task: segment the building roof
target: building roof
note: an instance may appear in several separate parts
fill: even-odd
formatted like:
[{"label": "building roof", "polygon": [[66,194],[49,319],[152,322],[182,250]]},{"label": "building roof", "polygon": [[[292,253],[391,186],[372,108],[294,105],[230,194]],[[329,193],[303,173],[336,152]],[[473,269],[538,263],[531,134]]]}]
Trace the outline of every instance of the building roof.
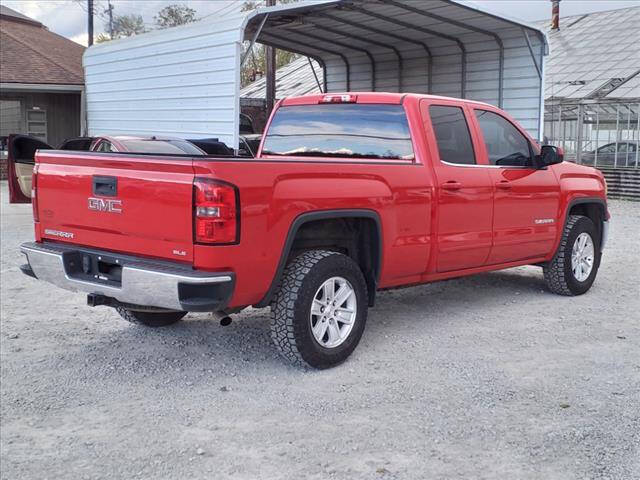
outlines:
[{"label": "building roof", "polygon": [[0,16],[5,16],[10,17],[13,19],[21,20],[27,23],[35,24],[37,25],[41,25],[41,23],[29,17],[9,8],[5,6],[0,4]]},{"label": "building roof", "polygon": [[84,74],[82,64],[82,54],[86,48],[68,39],[50,31],[40,23],[4,6],[0,10],[0,43],[2,47],[0,57],[0,83],[48,84],[65,84],[82,85],[84,81]]},{"label": "building roof", "polygon": [[[281,98],[316,93],[320,93],[320,89],[314,76],[307,57],[301,57],[288,64],[276,70],[276,98]],[[240,94],[241,98],[247,98],[264,99],[266,90],[266,76],[248,85],[242,89]],[[312,60],[313,67],[319,81],[322,85],[322,77],[323,73],[322,69],[316,61]]]},{"label": "building roof", "polygon": [[[538,24],[546,33],[550,46],[550,56],[545,60],[545,98],[579,100],[584,98],[635,99],[640,98],[640,43],[637,38],[637,27],[640,23],[640,6],[583,15],[561,17],[560,31],[550,31],[549,20]],[[276,71],[276,97],[281,98],[319,91],[306,58],[302,57]],[[241,89],[242,98],[265,98],[265,79],[263,78]],[[316,66],[316,72],[321,82],[322,69]]]},{"label": "building roof", "polygon": [[545,97],[549,100],[616,99],[640,99],[640,45],[638,34],[638,25],[640,25],[640,6],[621,9],[576,16],[561,17],[559,31],[550,30],[549,21],[542,25],[546,31],[550,46],[550,55],[546,63]]}]

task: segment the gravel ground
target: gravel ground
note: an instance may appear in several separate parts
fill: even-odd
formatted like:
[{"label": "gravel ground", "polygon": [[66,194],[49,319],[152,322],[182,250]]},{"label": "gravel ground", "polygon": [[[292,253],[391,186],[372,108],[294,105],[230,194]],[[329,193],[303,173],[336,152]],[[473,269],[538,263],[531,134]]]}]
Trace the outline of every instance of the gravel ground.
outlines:
[{"label": "gravel ground", "polygon": [[232,325],[223,328],[208,314],[192,314],[176,326],[155,330],[129,325],[107,307],[85,307],[85,296],[57,289],[20,274],[18,244],[33,238],[30,205],[8,206],[5,181],[2,186],[1,383],[1,479],[181,478],[280,479],[640,479],[640,311],[637,238],[640,233],[640,204],[612,201],[613,231],[596,284],[586,295],[574,298],[559,297],[545,291],[540,268],[524,267],[380,294],[378,306],[371,311],[363,339],[349,362],[329,371],[306,371],[283,364],[270,343],[266,310],[250,310],[236,316]]}]

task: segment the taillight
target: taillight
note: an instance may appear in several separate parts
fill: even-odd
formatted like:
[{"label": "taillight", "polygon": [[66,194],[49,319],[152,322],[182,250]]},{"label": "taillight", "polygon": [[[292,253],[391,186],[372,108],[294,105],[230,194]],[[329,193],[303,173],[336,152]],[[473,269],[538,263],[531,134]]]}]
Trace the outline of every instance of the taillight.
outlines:
[{"label": "taillight", "polygon": [[37,192],[37,180],[38,176],[37,173],[38,169],[38,165],[36,164],[33,169],[32,180],[31,199],[33,214],[33,218],[35,222],[39,221],[38,209]]},{"label": "taillight", "polygon": [[219,244],[237,243],[239,230],[239,210],[237,190],[233,185],[207,178],[197,177],[194,180],[194,226],[196,243]]}]

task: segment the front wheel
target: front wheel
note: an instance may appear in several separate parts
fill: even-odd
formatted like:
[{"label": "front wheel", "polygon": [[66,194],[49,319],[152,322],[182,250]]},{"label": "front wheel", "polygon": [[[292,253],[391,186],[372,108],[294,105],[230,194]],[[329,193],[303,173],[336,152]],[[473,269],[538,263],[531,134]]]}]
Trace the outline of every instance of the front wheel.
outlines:
[{"label": "front wheel", "polygon": [[548,288],[554,293],[567,296],[580,295],[589,290],[595,279],[599,267],[601,255],[600,248],[600,238],[597,230],[592,220],[587,217],[579,215],[571,215],[566,223],[558,250],[551,261],[543,267],[544,277]]},{"label": "front wheel", "polygon": [[295,258],[287,267],[284,273],[281,286],[271,305],[271,336],[280,353],[291,362],[320,369],[332,367],[345,361],[357,346],[364,331],[367,316],[368,298],[365,280],[360,268],[350,257],[336,252],[320,250],[312,250],[304,253]]},{"label": "front wheel", "polygon": [[167,326],[176,323],[182,319],[188,312],[178,311],[156,312],[152,311],[132,310],[119,306],[115,308],[122,318],[132,323],[144,325],[153,328]]}]

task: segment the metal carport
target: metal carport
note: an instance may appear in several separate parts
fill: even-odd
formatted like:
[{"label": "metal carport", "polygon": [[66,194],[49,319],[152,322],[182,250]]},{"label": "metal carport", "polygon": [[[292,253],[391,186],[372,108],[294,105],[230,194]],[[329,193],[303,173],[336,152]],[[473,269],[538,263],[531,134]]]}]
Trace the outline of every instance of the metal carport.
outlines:
[{"label": "metal carport", "polygon": [[208,19],[194,23],[94,45],[86,50],[83,59],[85,72],[87,127],[88,135],[119,134],[164,135],[188,138],[215,137],[237,149],[239,141],[240,81],[244,41],[259,42],[315,58],[325,71],[319,80],[326,92],[353,91],[400,91],[469,98],[501,106],[520,122],[536,138],[542,130],[544,57],[547,48],[544,34],[534,27],[486,11],[467,3],[450,0],[321,0],[271,7],[214,20]]},{"label": "metal carport", "polygon": [[380,91],[424,93],[473,99],[497,105],[505,109],[535,137],[540,138],[542,116],[544,57],[548,52],[545,34],[537,28],[487,11],[467,2],[448,0],[325,0],[317,2],[279,6],[259,9],[248,16],[243,38],[315,58],[323,69],[323,89],[327,92],[352,91]]}]

